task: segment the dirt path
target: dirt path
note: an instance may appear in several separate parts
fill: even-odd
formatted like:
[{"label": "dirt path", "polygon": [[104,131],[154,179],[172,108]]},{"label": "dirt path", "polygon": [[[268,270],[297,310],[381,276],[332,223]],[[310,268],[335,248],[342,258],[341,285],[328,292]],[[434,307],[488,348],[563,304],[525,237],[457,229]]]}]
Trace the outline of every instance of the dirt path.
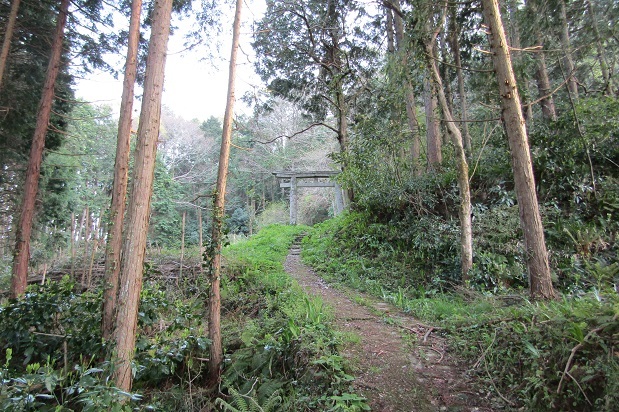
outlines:
[{"label": "dirt path", "polygon": [[[294,278],[312,295],[321,296],[326,303],[334,308],[338,328],[344,332],[351,333],[359,337],[360,342],[347,345],[343,351],[354,368],[356,390],[368,399],[372,410],[376,412],[449,411],[493,411],[487,398],[487,392],[475,388],[461,369],[457,367],[442,338],[430,327],[421,324],[414,319],[399,312],[396,308],[360,293],[332,288],[300,261],[300,248],[297,243],[291,249],[285,263],[286,271]],[[362,301],[363,305],[353,302],[347,295],[356,297],[355,301]]]}]

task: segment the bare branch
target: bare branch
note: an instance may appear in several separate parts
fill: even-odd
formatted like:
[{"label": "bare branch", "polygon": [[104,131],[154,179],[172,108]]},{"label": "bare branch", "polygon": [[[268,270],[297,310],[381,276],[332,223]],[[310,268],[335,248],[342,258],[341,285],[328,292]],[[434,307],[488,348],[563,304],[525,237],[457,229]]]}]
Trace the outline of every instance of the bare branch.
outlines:
[{"label": "bare branch", "polygon": [[263,144],[269,144],[274,142],[282,138],[286,138],[290,139],[303,133],[315,127],[319,126],[323,126],[336,133],[338,133],[338,130],[331,126],[323,122],[317,122],[319,123],[314,123],[305,128],[290,135],[280,135],[270,140],[266,141],[252,140],[252,142]]}]

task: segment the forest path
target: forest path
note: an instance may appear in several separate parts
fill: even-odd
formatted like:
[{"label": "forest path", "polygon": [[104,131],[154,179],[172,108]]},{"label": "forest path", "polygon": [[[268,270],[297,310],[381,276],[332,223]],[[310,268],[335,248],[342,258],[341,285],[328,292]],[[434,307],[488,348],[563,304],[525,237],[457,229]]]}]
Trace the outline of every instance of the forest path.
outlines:
[{"label": "forest path", "polygon": [[[355,378],[353,385],[358,393],[366,397],[373,411],[378,412],[446,411],[451,412],[478,411],[491,411],[486,391],[480,391],[457,365],[453,355],[449,354],[445,339],[437,335],[436,330],[430,326],[421,324],[411,317],[399,312],[397,308],[376,299],[351,290],[333,288],[300,261],[300,238],[291,248],[284,265],[286,270],[309,294],[321,297],[325,303],[334,309],[337,327],[340,331],[358,336],[359,342],[349,343],[343,349],[343,354],[352,365]],[[349,296],[354,296],[354,302]]]}]

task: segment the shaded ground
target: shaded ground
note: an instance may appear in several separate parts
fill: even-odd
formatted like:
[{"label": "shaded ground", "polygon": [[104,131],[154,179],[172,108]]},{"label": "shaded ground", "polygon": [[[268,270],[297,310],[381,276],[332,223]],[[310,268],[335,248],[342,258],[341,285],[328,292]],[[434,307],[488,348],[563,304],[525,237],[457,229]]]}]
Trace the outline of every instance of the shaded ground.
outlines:
[{"label": "shaded ground", "polygon": [[338,327],[342,332],[350,333],[359,337],[359,343],[351,343],[342,350],[353,366],[356,378],[354,385],[357,391],[368,399],[372,410],[378,412],[431,411],[492,411],[487,391],[475,387],[473,382],[455,362],[454,354],[449,353],[444,338],[440,337],[432,327],[420,323],[411,317],[399,312],[396,308],[355,291],[332,288],[300,261],[300,248],[297,243],[291,249],[285,263],[285,270],[311,294],[322,297],[326,304],[333,307]]}]

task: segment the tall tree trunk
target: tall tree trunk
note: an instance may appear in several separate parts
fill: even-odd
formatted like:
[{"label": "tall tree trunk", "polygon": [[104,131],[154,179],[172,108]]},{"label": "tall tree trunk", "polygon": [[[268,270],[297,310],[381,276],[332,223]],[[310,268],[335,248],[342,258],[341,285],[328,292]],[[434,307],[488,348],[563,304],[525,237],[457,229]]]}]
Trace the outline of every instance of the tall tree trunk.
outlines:
[{"label": "tall tree trunk", "polygon": [[76,232],[75,234],[76,229],[75,214],[73,211],[71,214],[71,231],[70,248],[71,262],[71,266],[70,273],[71,279],[74,279],[75,259],[75,238]]},{"label": "tall tree trunk", "polygon": [[[349,144],[348,129],[348,121],[349,109],[344,92],[342,81],[339,78],[336,83],[336,98],[338,122],[338,140],[340,147],[340,152],[343,154],[347,153]],[[345,205],[347,208],[354,199],[354,194],[351,188],[343,191]],[[345,168],[345,163],[341,166]]]},{"label": "tall tree trunk", "polygon": [[86,218],[88,214],[88,207],[85,207],[81,215],[80,221],[79,228],[77,232],[77,246],[79,246],[79,244],[83,239],[82,234],[85,227],[86,222]]},{"label": "tall tree trunk", "polygon": [[[550,94],[551,88],[546,62],[545,54],[543,50],[544,40],[538,25],[534,24],[533,30],[537,43],[542,49],[536,53],[535,57],[537,61],[537,66],[535,74],[535,78],[537,85],[540,102],[543,118],[549,120],[556,121],[557,117],[554,99]],[[540,12],[537,7],[535,0],[530,0],[525,3],[533,16],[537,16]]]},{"label": "tall tree trunk", "polygon": [[395,53],[394,32],[394,28],[393,13],[391,9],[385,6],[386,19],[386,23],[387,45],[387,49],[389,53]]},{"label": "tall tree trunk", "polygon": [[118,128],[114,175],[106,251],[103,300],[102,307],[102,337],[107,340],[111,338],[114,327],[114,316],[118,291],[122,243],[122,232],[125,213],[130,151],[130,142],[134,91],[137,69],[137,60],[142,0],[133,0],[131,6],[131,13],[129,29],[128,43]]},{"label": "tall tree trunk", "polygon": [[82,273],[80,281],[81,286],[84,287],[86,279],[86,275],[88,267],[87,264],[89,249],[90,240],[92,225],[91,213],[88,204],[86,207],[85,238],[84,243],[83,259],[82,266]]},{"label": "tall tree trunk", "polygon": [[203,235],[203,226],[202,209],[199,203],[196,207],[197,216],[198,220],[198,228],[199,234],[198,232],[199,248],[200,257],[202,260],[204,252]]},{"label": "tall tree trunk", "polygon": [[535,298],[553,298],[555,294],[551,279],[548,257],[545,242],[541,217],[539,209],[525,123],[522,114],[519,95],[497,0],[482,0],[483,13],[490,32],[489,39],[501,98],[502,116],[508,139],[511,153],[516,193],[519,207],[521,227],[524,233],[524,240],[527,266],[529,274],[530,293]]},{"label": "tall tree trunk", "polygon": [[[406,111],[408,124],[411,134],[411,152],[412,170],[415,175],[420,175],[422,172],[419,162],[421,151],[421,143],[419,122],[417,116],[416,100],[413,87],[407,75],[403,82],[404,94],[406,105]],[[408,54],[404,46],[404,27],[401,15],[400,0],[392,0],[392,6],[395,10],[394,15],[394,21],[396,44],[397,50],[400,54],[403,66],[406,67],[408,64]],[[388,9],[389,13],[392,10]]]},{"label": "tall tree trunk", "polygon": [[209,336],[211,340],[209,370],[209,386],[214,387],[220,382],[221,369],[223,361],[223,352],[220,321],[221,309],[220,284],[222,237],[222,230],[224,215],[226,186],[231,142],[233,114],[235,99],[236,63],[240,36],[241,14],[243,0],[237,0],[233,28],[233,35],[229,71],[228,93],[223,125],[222,141],[220,151],[217,185],[214,200],[212,235],[212,258],[210,278],[211,282],[209,305],[209,319],[208,324]]},{"label": "tall tree trunk", "polygon": [[11,7],[8,20],[5,29],[4,37],[1,51],[0,52],[0,90],[1,90],[3,82],[4,73],[6,66],[11,43],[13,36],[15,24],[21,0],[12,0]]},{"label": "tall tree trunk", "polygon": [[179,276],[178,274],[176,285],[179,286],[179,283],[182,278],[183,272],[184,257],[185,241],[186,218],[186,211],[183,211],[182,215],[181,246],[180,257],[179,272]]},{"label": "tall tree trunk", "polygon": [[87,278],[86,282],[86,286],[89,290],[92,286],[92,278],[94,262],[95,261],[99,243],[99,231],[98,229],[94,231],[89,265]]},{"label": "tall tree trunk", "polygon": [[561,27],[561,34],[560,32],[561,43],[565,53],[564,61],[567,80],[567,88],[572,98],[576,100],[578,99],[578,84],[575,75],[575,66],[572,54],[571,44],[569,32],[569,28],[565,0],[559,0]]},{"label": "tall tree trunk", "polygon": [[[510,47],[520,50],[521,48],[520,33],[520,29],[516,15],[519,4],[518,1],[513,0],[508,2],[507,8],[508,7],[510,30]],[[532,104],[524,104],[524,116],[526,123],[530,129],[533,125],[533,109]],[[524,77],[524,83],[522,86],[525,91],[525,99],[530,100],[530,96],[532,96],[529,85],[528,78]],[[518,51],[514,58],[514,62],[517,64],[522,60],[521,55],[521,51]]]},{"label": "tall tree trunk", "polygon": [[[554,102],[554,98],[550,95],[551,87],[546,64],[545,53],[541,51],[536,54],[537,62],[536,79],[542,112],[543,117],[548,120],[557,121],[557,116]],[[538,41],[542,42],[541,36],[538,36]]]},{"label": "tall tree trunk", "polygon": [[[450,69],[448,65],[440,62],[435,62],[440,74],[442,79],[444,79],[443,83],[443,91],[445,95],[451,113],[454,113],[454,103],[453,91],[449,80],[450,76]],[[434,55],[435,57],[439,55],[439,49],[440,51],[440,55],[447,56],[449,53],[448,49],[449,49],[448,41],[444,33],[440,33],[436,40],[437,43],[440,48],[436,47]],[[437,100],[439,100],[438,95],[438,89],[437,92]],[[443,134],[443,139],[447,138]],[[447,143],[446,139],[442,142]],[[440,101],[438,105],[440,107]]]},{"label": "tall tree trunk", "polygon": [[442,161],[442,143],[439,123],[436,115],[437,113],[438,105],[436,97],[436,89],[434,85],[429,79],[424,79],[424,93],[425,107],[426,127],[427,153],[428,170],[437,171]]},{"label": "tall tree trunk", "polygon": [[[460,236],[462,281],[468,280],[468,273],[472,267],[473,263],[472,225],[471,212],[471,200],[469,182],[469,170],[461,132],[459,128],[457,127],[443,87],[443,84],[434,53],[436,39],[441,29],[442,23],[434,32],[432,39],[426,46],[427,62],[430,71],[430,75],[435,84],[438,97],[445,121],[447,130],[455,149],[458,185],[460,197],[459,217],[461,229]],[[442,17],[445,18],[445,10]]]},{"label": "tall tree trunk", "polygon": [[123,240],[116,326],[113,336],[116,346],[117,361],[114,376],[115,386],[124,391],[130,391],[133,379],[131,364],[134,355],[139,299],[143,279],[142,277],[155,165],[160,123],[161,103],[163,88],[167,46],[170,28],[172,0],[155,0],[153,19],[146,68],[143,96],[135,155],[134,169],[132,176],[132,187],[127,214],[127,225]]},{"label": "tall tree trunk", "polygon": [[604,89],[605,93],[611,97],[614,93],[614,80],[611,76],[611,72],[598,25],[598,17],[591,0],[585,0],[587,11],[589,15],[591,27],[592,27],[594,35],[594,41],[597,52],[597,55],[601,70],[605,88]]},{"label": "tall tree trunk", "polygon": [[35,203],[38,191],[40,172],[46,135],[53,102],[56,79],[60,69],[65,26],[66,24],[70,0],[61,0],[52,45],[51,53],[41,97],[38,109],[37,120],[33,136],[24,186],[24,193],[21,210],[16,232],[16,242],[12,270],[12,277],[10,293],[12,297],[18,297],[24,293],[27,285],[27,278],[30,253],[29,248],[35,209]]},{"label": "tall tree trunk", "polygon": [[471,147],[471,138],[468,126],[468,117],[467,113],[468,111],[466,98],[464,77],[462,67],[459,41],[460,27],[457,23],[456,18],[456,12],[454,7],[454,11],[450,19],[451,27],[451,39],[450,43],[456,69],[460,107],[460,118],[462,122],[462,135],[463,145],[467,156],[470,156],[472,148]]}]

